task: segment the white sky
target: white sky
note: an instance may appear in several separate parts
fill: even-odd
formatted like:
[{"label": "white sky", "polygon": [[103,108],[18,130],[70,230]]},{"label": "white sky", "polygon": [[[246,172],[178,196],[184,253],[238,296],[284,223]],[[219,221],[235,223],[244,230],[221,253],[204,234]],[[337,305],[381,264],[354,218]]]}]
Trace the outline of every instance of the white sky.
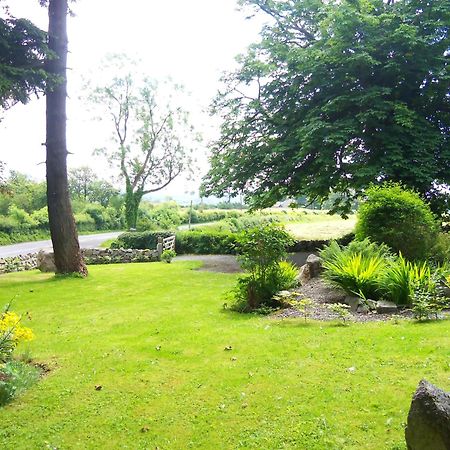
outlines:
[{"label": "white sky", "polygon": [[[107,53],[127,53],[143,61],[140,69],[150,77],[159,79],[170,76],[176,82],[182,83],[191,94],[190,106],[197,129],[203,130],[206,139],[217,134],[217,122],[200,112],[206,109],[220,86],[219,79],[223,72],[236,67],[235,56],[243,52],[250,43],[257,41],[263,18],[245,19],[245,13],[237,11],[237,0],[78,0],[73,6],[75,17],[69,18],[68,31],[69,35],[68,116],[68,150],[73,153],[68,160],[69,168],[89,164],[100,176],[107,177],[105,160],[92,158],[92,151],[97,147],[110,145],[109,133],[92,119],[80,97],[83,76],[94,76],[100,61]],[[17,105],[5,113],[0,126],[0,139],[3,147],[0,159],[6,162],[8,168],[26,173],[37,179],[45,178],[45,147],[40,144],[45,141],[45,99],[41,98],[24,105]],[[38,0],[15,0],[8,2],[12,14],[17,17],[26,17],[42,28],[47,29],[47,10],[38,6]],[[180,180],[162,192],[167,196],[194,190],[199,184]],[[198,155],[204,162],[206,151],[206,142]]]}]

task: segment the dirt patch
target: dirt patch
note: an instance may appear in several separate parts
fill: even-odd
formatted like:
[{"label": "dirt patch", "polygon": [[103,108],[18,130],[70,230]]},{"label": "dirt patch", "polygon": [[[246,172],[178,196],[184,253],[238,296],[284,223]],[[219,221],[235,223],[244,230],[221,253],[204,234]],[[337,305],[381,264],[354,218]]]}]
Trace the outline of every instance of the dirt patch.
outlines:
[{"label": "dirt patch", "polygon": [[[295,290],[301,294],[301,298],[308,298],[312,300],[313,304],[310,308],[308,318],[315,320],[327,321],[334,320],[339,320],[338,315],[329,309],[329,305],[335,303],[343,303],[347,294],[342,290],[329,286],[320,278],[313,278],[307,284]],[[393,314],[377,314],[376,312],[364,313],[350,312],[350,321],[360,322],[387,321],[397,317],[402,318],[412,318],[412,313],[408,310],[403,310]],[[281,319],[286,318],[305,317],[296,308],[288,308],[271,315],[272,318]]]},{"label": "dirt patch", "polygon": [[236,256],[230,255],[182,255],[177,257],[173,260],[182,261],[200,261],[204,264],[196,270],[202,271],[206,271],[224,273],[236,273],[243,272],[237,260]]},{"label": "dirt patch", "polygon": [[[196,261],[200,261],[204,264],[197,270],[202,271],[207,271],[223,273],[240,273],[242,270],[235,255],[181,255],[173,259],[181,261],[185,260]],[[287,260],[300,267],[305,263],[307,258],[312,252],[298,252],[296,253],[292,253],[288,255]]]}]

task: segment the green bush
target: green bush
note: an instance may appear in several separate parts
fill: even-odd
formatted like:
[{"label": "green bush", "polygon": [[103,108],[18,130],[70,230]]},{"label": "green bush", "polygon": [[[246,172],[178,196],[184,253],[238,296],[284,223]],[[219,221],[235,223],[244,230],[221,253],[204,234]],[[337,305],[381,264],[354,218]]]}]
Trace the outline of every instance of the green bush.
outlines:
[{"label": "green bush", "polygon": [[436,262],[441,263],[450,262],[450,233],[446,232],[442,232],[437,235],[435,243],[432,250],[432,259]]},{"label": "green bush", "polygon": [[178,232],[176,234],[176,250],[178,254],[236,254],[237,238],[237,234],[226,232],[209,231],[205,229],[206,230],[200,231],[195,230]]},{"label": "green bush", "polygon": [[111,248],[141,249],[156,249],[157,243],[159,237],[165,238],[173,235],[175,233],[168,231],[147,231],[143,232],[127,232],[119,235],[117,239],[111,243]]},{"label": "green bush", "polygon": [[279,301],[274,296],[278,291],[292,287],[296,271],[291,270],[292,266],[285,264],[280,266],[280,263],[286,255],[286,247],[292,243],[291,236],[280,226],[271,224],[245,231],[238,236],[239,253],[239,260],[243,269],[247,271],[247,274],[239,278],[234,293],[236,303],[235,308],[242,311],[251,311],[263,307],[275,307],[279,305]]},{"label": "green bush", "polygon": [[173,250],[164,250],[161,255],[161,261],[163,261],[167,263],[171,263],[172,259],[176,256],[176,252]]},{"label": "green bush", "polygon": [[373,186],[366,191],[366,198],[361,204],[358,211],[358,219],[356,227],[356,238],[360,240],[367,238],[374,242],[387,244],[391,249],[409,259],[424,259],[430,255],[437,234],[437,223],[428,205],[416,193],[397,184],[386,184],[382,186]]}]

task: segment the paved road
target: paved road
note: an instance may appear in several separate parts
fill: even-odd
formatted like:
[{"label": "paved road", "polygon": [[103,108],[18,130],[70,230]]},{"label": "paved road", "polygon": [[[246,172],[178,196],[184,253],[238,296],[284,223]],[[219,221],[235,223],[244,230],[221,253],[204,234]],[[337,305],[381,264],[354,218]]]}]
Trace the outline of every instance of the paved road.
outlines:
[{"label": "paved road", "polygon": [[[38,241],[2,246],[0,246],[0,258],[15,256],[22,254],[32,253],[37,252],[42,249],[52,251],[52,244],[50,240],[46,240],[44,241]],[[111,232],[107,233],[79,236],[80,246],[83,248],[95,248],[105,241],[116,237],[122,232]]]}]

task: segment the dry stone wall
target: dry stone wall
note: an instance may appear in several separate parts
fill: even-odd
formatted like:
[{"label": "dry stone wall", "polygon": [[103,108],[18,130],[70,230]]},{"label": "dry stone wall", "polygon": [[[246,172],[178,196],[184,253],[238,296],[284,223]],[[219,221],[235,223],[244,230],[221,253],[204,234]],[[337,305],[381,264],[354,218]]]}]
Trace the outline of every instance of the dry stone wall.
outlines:
[{"label": "dry stone wall", "polygon": [[[83,255],[87,264],[93,265],[121,263],[148,262],[160,261],[160,253],[156,250],[119,249],[82,249]],[[30,270],[37,269],[45,260],[47,265],[54,258],[52,253],[31,253],[14,257],[0,258],[0,273],[6,273]],[[48,271],[54,270],[51,266]]]}]

